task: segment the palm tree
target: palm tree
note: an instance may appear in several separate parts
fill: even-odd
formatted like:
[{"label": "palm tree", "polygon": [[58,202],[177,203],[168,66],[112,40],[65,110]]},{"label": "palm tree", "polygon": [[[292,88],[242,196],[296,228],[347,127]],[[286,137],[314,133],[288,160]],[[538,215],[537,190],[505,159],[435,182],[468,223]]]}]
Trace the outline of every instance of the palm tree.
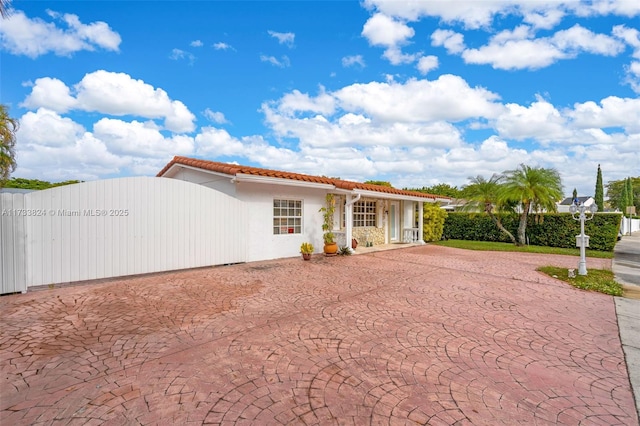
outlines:
[{"label": "palm tree", "polygon": [[502,202],[509,200],[518,202],[521,208],[518,231],[518,241],[520,245],[526,245],[526,230],[528,214],[532,211],[539,211],[544,210],[554,212],[556,211],[556,203],[563,195],[561,180],[558,170],[552,169],[548,169],[540,167],[532,167],[522,164],[517,169],[506,171],[503,175],[503,181],[501,195]]},{"label": "palm tree", "polygon": [[500,217],[494,213],[494,208],[498,211],[503,211],[508,206],[502,202],[501,191],[501,186],[502,176],[494,174],[489,180],[479,175],[473,178],[469,178],[471,183],[465,186],[462,191],[463,197],[470,201],[465,205],[465,209],[479,209],[487,213],[498,228],[508,236],[514,244],[517,244],[515,237],[502,225]]},{"label": "palm tree", "polygon": [[14,148],[16,139],[15,134],[19,126],[18,121],[12,118],[8,115],[7,107],[0,104],[0,187],[8,178],[11,172],[15,170],[16,165]]},{"label": "palm tree", "polygon": [[0,16],[3,18],[7,18],[9,15],[8,7],[10,2],[10,0],[0,0]]}]

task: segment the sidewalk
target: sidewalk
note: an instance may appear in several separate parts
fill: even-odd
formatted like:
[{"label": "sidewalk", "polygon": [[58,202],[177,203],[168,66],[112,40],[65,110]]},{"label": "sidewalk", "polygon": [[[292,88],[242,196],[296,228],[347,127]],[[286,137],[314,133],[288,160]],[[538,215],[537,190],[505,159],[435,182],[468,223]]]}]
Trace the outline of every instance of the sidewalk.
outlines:
[{"label": "sidewalk", "polygon": [[[619,329],[629,375],[636,403],[636,407],[640,417],[640,299],[624,298],[615,298]],[[625,289],[625,293],[640,293],[640,232],[636,232],[629,236],[624,236],[615,246],[612,267],[616,280],[622,284]]]}]

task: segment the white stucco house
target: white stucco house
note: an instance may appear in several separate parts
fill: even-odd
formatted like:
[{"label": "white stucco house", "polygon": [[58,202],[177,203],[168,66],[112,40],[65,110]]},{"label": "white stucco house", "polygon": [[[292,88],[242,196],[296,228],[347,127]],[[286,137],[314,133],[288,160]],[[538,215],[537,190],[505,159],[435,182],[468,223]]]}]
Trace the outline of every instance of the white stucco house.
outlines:
[{"label": "white stucco house", "polygon": [[246,234],[250,240],[247,248],[246,261],[254,261],[297,256],[302,242],[311,242],[318,253],[323,251],[322,215],[319,211],[325,204],[326,194],[334,194],[336,202],[333,231],[340,246],[345,246],[355,237],[362,246],[367,244],[376,245],[399,243],[423,243],[422,222],[423,202],[450,201],[447,197],[331,178],[176,156],[158,173],[158,177],[175,179],[196,183],[223,193],[247,204],[247,227]]},{"label": "white stucco house", "polygon": [[[561,202],[557,203],[557,213],[568,213],[571,205],[576,201],[578,205],[584,205],[587,207],[589,207],[595,203],[595,199],[590,196],[584,196],[582,197],[577,197],[577,201],[573,199],[573,197],[568,197],[562,200]],[[599,210],[603,208],[603,206],[598,206]]]},{"label": "white stucco house", "polygon": [[325,205],[327,195],[332,194],[336,204],[334,218],[336,241],[340,246],[350,246],[353,237],[359,241],[358,250],[370,244],[384,249],[386,244],[422,243],[422,211],[425,202],[448,201],[446,197],[324,177],[292,173],[175,156],[155,177],[138,176],[85,182],[37,191],[0,191],[0,294],[26,292],[29,288],[142,274],[298,256],[301,243],[311,242],[318,253],[323,251],[323,214],[318,210]]}]

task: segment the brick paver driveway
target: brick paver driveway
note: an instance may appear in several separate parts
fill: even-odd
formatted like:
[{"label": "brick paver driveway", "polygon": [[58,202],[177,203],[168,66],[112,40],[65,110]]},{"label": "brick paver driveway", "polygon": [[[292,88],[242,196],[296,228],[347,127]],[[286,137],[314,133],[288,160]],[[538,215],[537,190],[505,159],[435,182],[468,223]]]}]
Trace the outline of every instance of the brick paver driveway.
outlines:
[{"label": "brick paver driveway", "polygon": [[[45,290],[0,298],[1,424],[357,424],[431,424],[435,425],[558,424],[635,425],[638,421],[619,337],[613,298],[577,290],[534,271],[541,264],[575,267],[576,257],[463,251],[430,245],[349,257],[327,258],[317,255],[309,263],[297,258],[157,275],[114,282]],[[589,268],[610,265],[610,261],[589,260]]]}]

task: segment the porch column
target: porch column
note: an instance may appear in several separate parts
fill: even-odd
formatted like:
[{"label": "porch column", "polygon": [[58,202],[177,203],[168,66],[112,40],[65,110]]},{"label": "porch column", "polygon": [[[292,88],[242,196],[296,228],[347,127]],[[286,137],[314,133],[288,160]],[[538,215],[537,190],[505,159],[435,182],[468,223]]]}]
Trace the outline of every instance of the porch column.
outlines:
[{"label": "porch column", "polygon": [[419,222],[418,225],[418,233],[419,231],[418,239],[418,243],[421,244],[425,244],[424,239],[424,234],[423,230],[424,224],[424,201],[423,203],[422,201],[418,203],[419,212],[418,217]]},{"label": "porch column", "polygon": [[345,242],[350,251],[353,252],[352,244],[351,243],[352,239],[353,221],[353,204],[361,198],[361,194],[352,195],[348,194],[346,199],[345,208]]}]

